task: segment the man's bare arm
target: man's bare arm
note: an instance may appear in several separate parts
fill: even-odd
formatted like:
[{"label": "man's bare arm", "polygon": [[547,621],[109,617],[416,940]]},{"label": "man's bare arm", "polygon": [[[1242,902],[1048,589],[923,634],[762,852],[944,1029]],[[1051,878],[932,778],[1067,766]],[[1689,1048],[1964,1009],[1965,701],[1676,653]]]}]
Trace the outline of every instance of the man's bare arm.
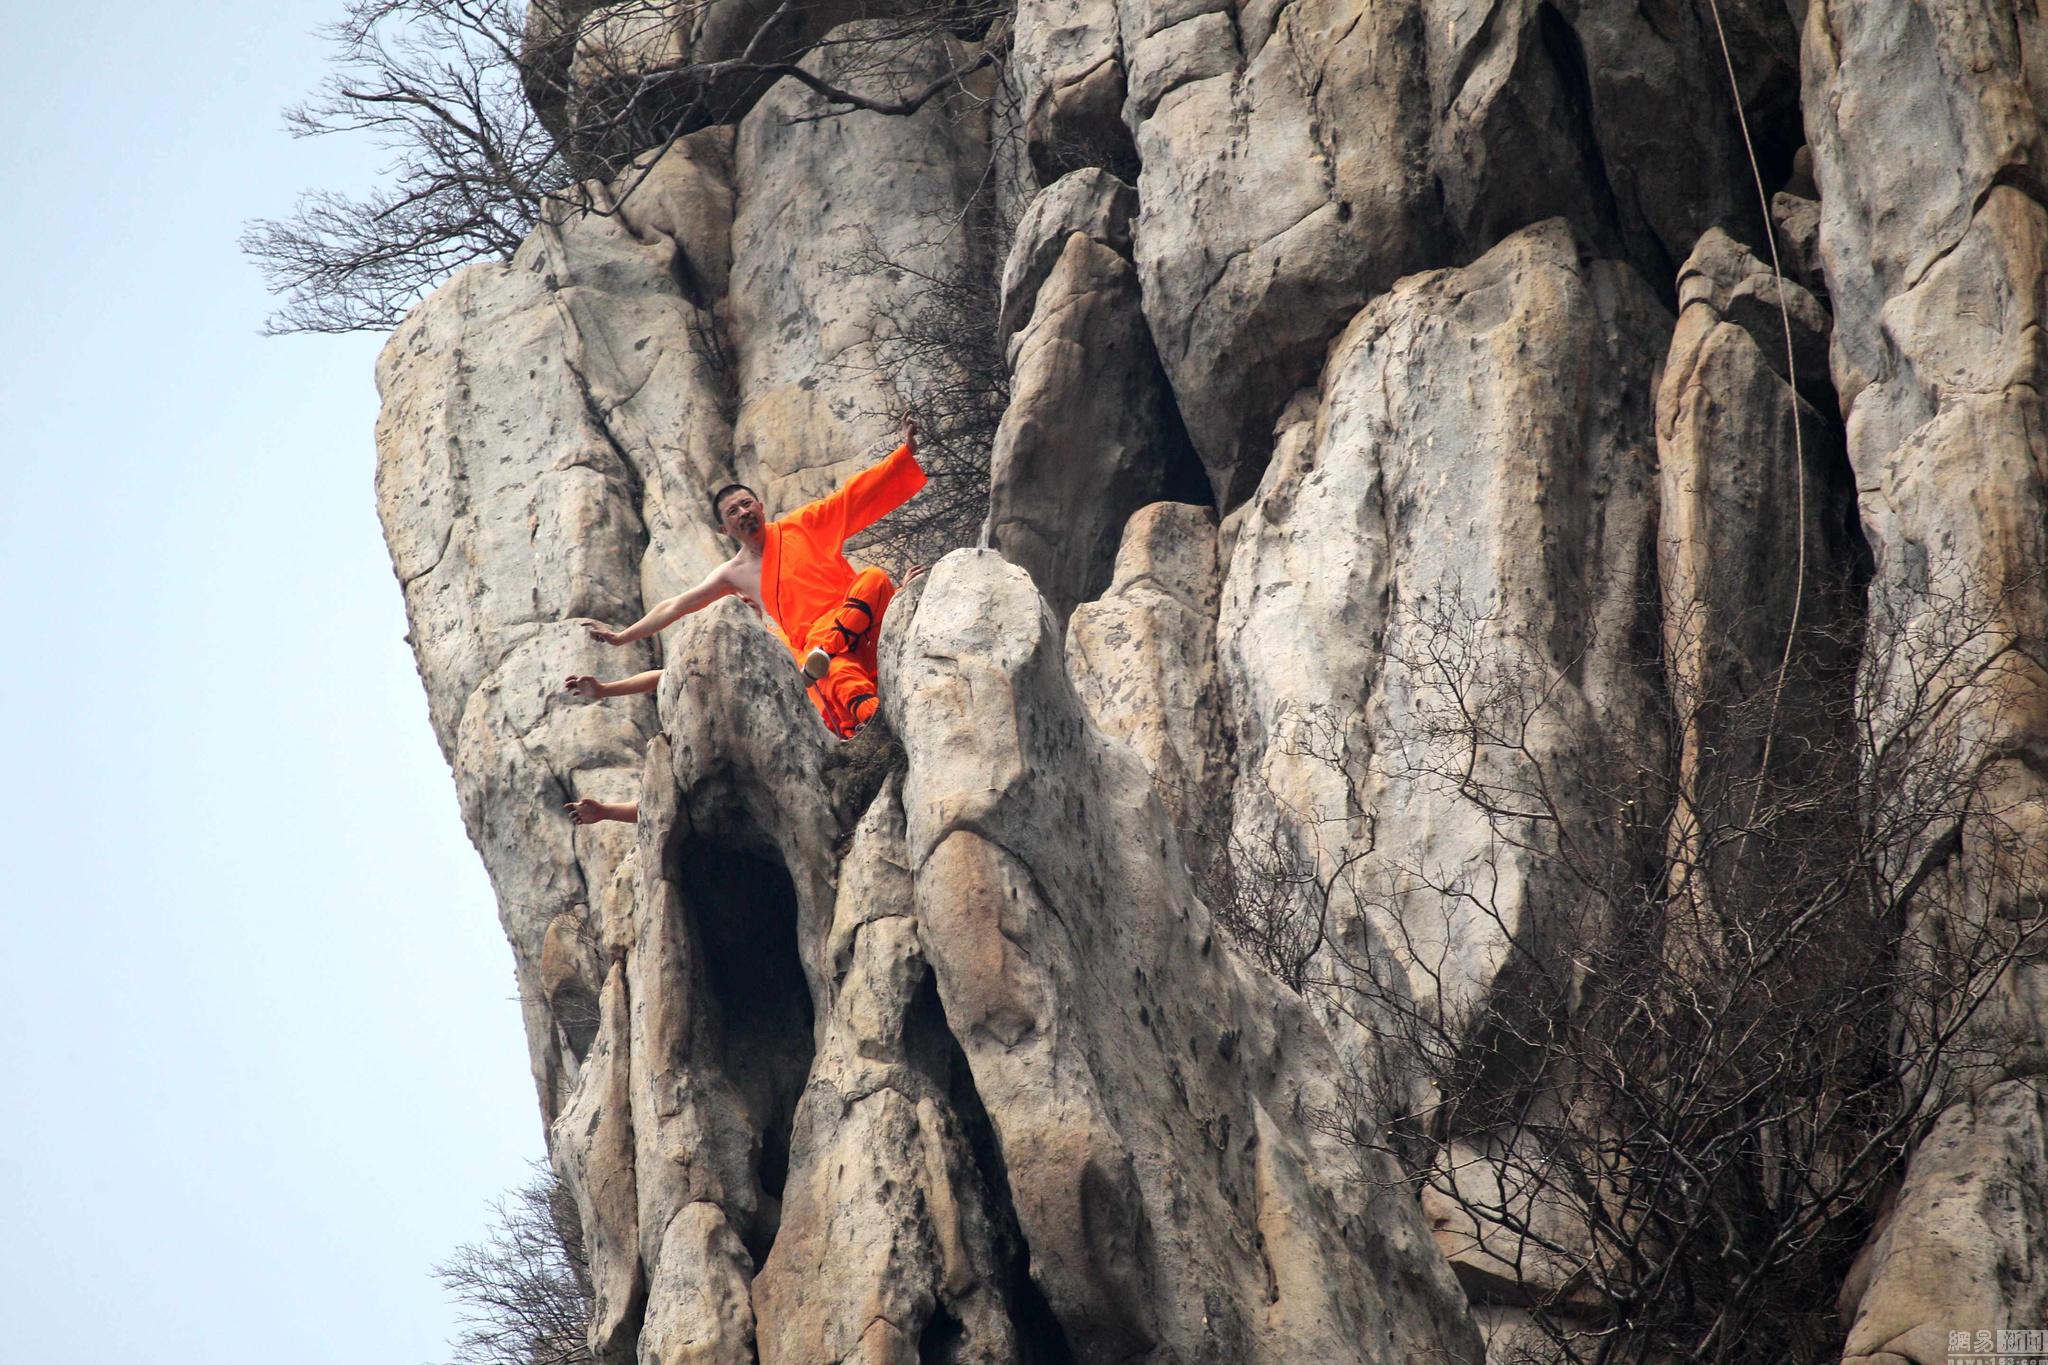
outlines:
[{"label": "man's bare arm", "polygon": [[649,670],[615,682],[604,682],[591,675],[570,675],[565,681],[565,689],[592,701],[627,695],[650,693],[657,689],[661,676],[661,670]]},{"label": "man's bare arm", "polygon": [[698,611],[712,602],[736,591],[726,577],[727,565],[721,565],[696,586],[659,603],[639,620],[622,630],[615,630],[599,622],[588,622],[586,627],[592,637],[611,645],[624,645],[652,636],[672,625],[683,616]]}]

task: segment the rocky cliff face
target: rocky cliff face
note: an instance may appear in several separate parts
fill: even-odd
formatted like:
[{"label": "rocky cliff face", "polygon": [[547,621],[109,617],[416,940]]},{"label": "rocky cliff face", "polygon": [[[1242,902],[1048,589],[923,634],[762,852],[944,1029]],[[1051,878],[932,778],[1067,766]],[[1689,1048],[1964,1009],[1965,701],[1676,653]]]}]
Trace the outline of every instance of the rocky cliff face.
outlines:
[{"label": "rocky cliff face", "polygon": [[[612,213],[557,216],[505,264],[472,266],[415,309],[381,357],[377,495],[434,724],[512,943],[548,1148],[583,1217],[600,1361],[1475,1361],[1525,1344],[1471,1243],[1429,1219],[1373,1124],[1413,1108],[1368,1024],[1233,931],[1222,897],[1261,871],[1245,850],[1287,850],[1312,883],[1360,887],[1295,961],[1327,984],[1369,957],[1461,1039],[1528,1005],[1525,966],[1571,950],[1585,890],[1404,756],[1444,705],[1423,622],[1465,601],[1553,700],[1526,753],[1613,778],[1552,794],[1624,858],[1690,847],[1693,794],[1758,761],[1709,709],[1676,725],[1673,700],[1768,679],[1792,629],[1880,638],[1936,616],[1943,573],[1991,591],[1991,625],[1944,667],[1959,761],[2018,829],[2040,827],[2048,716],[2021,641],[2048,638],[2048,350],[2048,21],[2008,0],[1558,0],[1018,0],[1001,75],[907,116],[835,112],[787,79],[665,149]],[[627,621],[724,558],[703,494],[737,478],[784,512],[879,454],[898,395],[947,383],[945,354],[910,354],[890,380],[860,358],[872,319],[913,315],[932,279],[984,278],[1010,374],[980,546],[951,553],[888,613],[881,728],[842,749],[815,721],[785,651],[733,600],[625,652],[592,643],[576,618]],[[2034,1047],[1944,1095],[1841,1294],[1839,1327],[1855,1360],[1936,1362],[1951,1330],[2048,1325],[2048,1114],[2032,1085]],[[1944,923],[1990,896],[2038,907],[2043,864],[1974,842],[1961,818],[1915,855],[1911,923]],[[861,66],[878,30],[861,20],[811,58],[836,79],[900,91],[959,64],[960,39],[922,38]],[[657,696],[591,705],[562,693],[564,674],[660,668]],[[2037,1036],[2041,987],[2025,952],[1997,980],[1992,1008]],[[559,809],[575,796],[640,800],[640,824],[571,827]],[[1494,888],[1481,905],[1413,871],[1480,867]],[[1886,680],[1869,665],[1842,684],[1882,706]],[[1402,908],[1444,901],[1425,944]],[[1015,222],[996,245],[947,226]]]}]

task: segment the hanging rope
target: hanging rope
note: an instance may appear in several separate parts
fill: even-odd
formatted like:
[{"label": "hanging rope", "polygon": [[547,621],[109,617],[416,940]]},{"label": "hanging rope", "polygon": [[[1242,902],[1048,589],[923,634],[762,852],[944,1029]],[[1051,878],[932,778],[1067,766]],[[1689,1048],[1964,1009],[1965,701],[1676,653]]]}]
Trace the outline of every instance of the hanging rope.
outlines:
[{"label": "hanging rope", "polygon": [[1753,824],[1769,768],[1779,710],[1801,619],[1806,572],[1807,544],[1806,487],[1802,427],[1794,345],[1785,293],[1785,283],[1769,204],[1717,0],[1708,0],[1743,142],[1754,183],[1771,260],[1783,336],[1792,421],[1797,499],[1797,552],[1795,589],[1791,613],[1773,690],[1764,743],[1749,819]]}]

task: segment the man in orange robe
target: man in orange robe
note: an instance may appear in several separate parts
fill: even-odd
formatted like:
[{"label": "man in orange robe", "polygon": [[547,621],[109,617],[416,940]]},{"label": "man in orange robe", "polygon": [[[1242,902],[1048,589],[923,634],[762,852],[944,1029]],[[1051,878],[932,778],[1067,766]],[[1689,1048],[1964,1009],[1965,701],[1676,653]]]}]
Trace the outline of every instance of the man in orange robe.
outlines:
[{"label": "man in orange robe", "polygon": [[[916,461],[916,421],[906,415],[902,443],[887,459],[856,474],[838,490],[770,523],[754,491],[742,484],[729,484],[712,494],[713,517],[741,549],[694,587],[656,605],[640,620],[620,631],[593,621],[588,628],[594,637],[615,645],[644,639],[723,596],[738,594],[769,616],[811,683],[810,696],[828,727],[844,739],[856,732],[878,709],[875,649],[879,625],[896,588],[886,573],[875,567],[856,572],[844,556],[844,542],[900,506],[924,486],[927,476]],[[579,676],[566,685],[591,696]]]}]

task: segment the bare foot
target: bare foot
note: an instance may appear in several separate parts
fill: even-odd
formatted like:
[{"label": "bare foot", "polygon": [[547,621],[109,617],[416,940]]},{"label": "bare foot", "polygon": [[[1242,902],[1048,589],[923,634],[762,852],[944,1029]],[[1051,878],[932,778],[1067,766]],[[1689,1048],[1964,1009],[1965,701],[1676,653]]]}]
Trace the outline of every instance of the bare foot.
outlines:
[{"label": "bare foot", "polygon": [[609,820],[631,823],[637,823],[638,816],[637,803],[604,803],[591,798],[584,798],[566,804],[564,808],[573,822],[578,825],[591,825]]}]

